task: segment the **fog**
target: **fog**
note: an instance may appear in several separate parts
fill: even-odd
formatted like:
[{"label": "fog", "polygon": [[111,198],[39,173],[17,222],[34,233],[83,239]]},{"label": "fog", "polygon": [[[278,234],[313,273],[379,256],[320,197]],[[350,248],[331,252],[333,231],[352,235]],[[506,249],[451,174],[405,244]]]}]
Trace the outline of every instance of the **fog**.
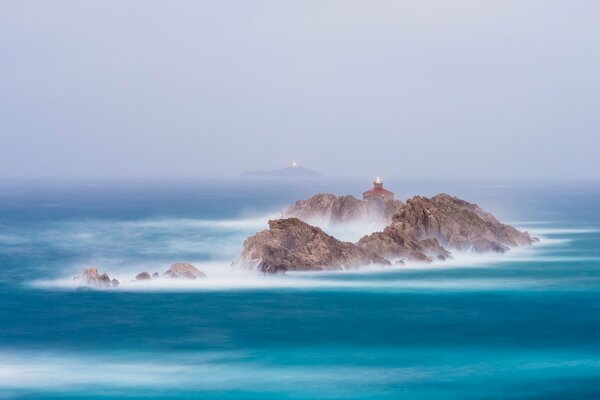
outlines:
[{"label": "fog", "polygon": [[138,177],[190,178],[238,176],[242,171],[283,167],[294,160],[329,177],[382,176],[387,178],[496,179],[600,179],[600,73],[599,28],[600,3],[593,1],[247,1],[123,1],[35,1],[19,0],[0,3],[0,178]]}]

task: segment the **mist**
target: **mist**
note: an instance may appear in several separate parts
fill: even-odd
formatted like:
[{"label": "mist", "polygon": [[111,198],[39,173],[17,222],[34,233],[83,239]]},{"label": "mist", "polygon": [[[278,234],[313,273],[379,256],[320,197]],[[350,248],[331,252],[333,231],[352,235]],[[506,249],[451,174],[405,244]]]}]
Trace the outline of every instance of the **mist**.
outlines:
[{"label": "mist", "polygon": [[381,1],[375,2],[181,1],[174,3],[154,1],[40,1],[2,1],[0,20],[0,178],[93,178],[146,177],[179,178],[235,177],[245,170],[281,168],[294,160],[329,177],[374,177],[424,179],[599,179],[600,110],[600,31],[597,26],[600,4],[594,1]]}]

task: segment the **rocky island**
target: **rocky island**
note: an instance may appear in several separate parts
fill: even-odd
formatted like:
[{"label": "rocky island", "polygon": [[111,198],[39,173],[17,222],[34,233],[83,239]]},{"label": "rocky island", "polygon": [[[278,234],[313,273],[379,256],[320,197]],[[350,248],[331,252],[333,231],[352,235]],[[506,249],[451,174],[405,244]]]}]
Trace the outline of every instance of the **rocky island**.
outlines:
[{"label": "rocky island", "polygon": [[[336,196],[332,194],[318,194],[306,200],[298,201],[284,212],[282,219],[269,221],[269,228],[247,239],[236,264],[242,268],[258,270],[265,273],[276,273],[291,270],[305,271],[355,268],[369,264],[390,265],[399,263],[443,261],[453,256],[451,251],[492,252],[503,253],[516,246],[529,245],[539,240],[526,233],[503,223],[477,205],[447,194],[439,194],[431,198],[416,196],[403,202],[394,199],[392,193],[384,189],[379,177],[374,183],[374,189],[364,193],[362,200],[349,196]],[[341,241],[310,224],[316,221],[339,224],[368,219],[378,219],[388,224],[383,230],[366,235],[355,243]]]}]

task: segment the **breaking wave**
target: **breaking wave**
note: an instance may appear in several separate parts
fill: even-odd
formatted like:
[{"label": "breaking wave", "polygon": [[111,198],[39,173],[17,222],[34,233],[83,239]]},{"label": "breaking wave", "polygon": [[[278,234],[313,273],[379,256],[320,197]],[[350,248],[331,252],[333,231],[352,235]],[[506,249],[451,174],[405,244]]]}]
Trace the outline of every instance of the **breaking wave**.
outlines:
[{"label": "breaking wave", "polygon": [[[71,278],[91,265],[119,280],[120,286],[106,291],[179,291],[210,290],[313,289],[340,290],[410,290],[414,289],[451,290],[484,290],[498,288],[519,288],[552,284],[554,282],[520,278],[509,279],[497,278],[484,280],[466,276],[451,279],[432,276],[413,278],[409,273],[452,269],[500,267],[509,263],[524,263],[534,261],[538,263],[587,261],[595,259],[560,252],[577,234],[591,232],[596,230],[569,228],[534,228],[529,231],[542,239],[540,243],[530,246],[515,248],[504,254],[481,254],[453,251],[453,258],[428,264],[417,263],[390,267],[368,266],[347,271],[291,272],[283,276],[263,276],[256,272],[237,269],[230,265],[238,254],[246,237],[266,228],[268,219],[278,217],[272,214],[233,219],[212,220],[200,219],[150,219],[134,221],[85,221],[64,223],[33,235],[30,240],[46,241],[67,250],[75,251],[82,257],[88,255],[84,262],[76,262],[62,268],[59,277],[40,279],[28,283],[35,287],[48,290],[75,290],[79,285]],[[164,273],[170,264],[177,261],[188,261],[207,274],[208,278],[191,281],[174,280],[163,278],[142,282],[132,280],[139,272]],[[343,240],[355,241],[365,234],[381,228],[376,224],[366,222],[333,226],[320,224],[325,231]],[[12,242],[19,243],[25,239],[13,233],[4,235]],[[69,239],[56,242],[57,235]],[[352,279],[355,274],[361,274],[360,280]]]}]

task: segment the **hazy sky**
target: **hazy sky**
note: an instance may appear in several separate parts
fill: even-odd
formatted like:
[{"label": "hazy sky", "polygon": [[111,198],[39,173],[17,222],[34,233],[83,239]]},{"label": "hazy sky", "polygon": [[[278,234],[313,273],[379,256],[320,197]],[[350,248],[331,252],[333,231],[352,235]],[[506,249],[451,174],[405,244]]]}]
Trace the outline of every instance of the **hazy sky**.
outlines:
[{"label": "hazy sky", "polygon": [[0,0],[0,177],[181,177],[236,176],[244,170],[279,168],[294,159],[329,176],[371,176],[423,178],[600,178],[600,1],[558,1],[326,1],[50,1]]}]

